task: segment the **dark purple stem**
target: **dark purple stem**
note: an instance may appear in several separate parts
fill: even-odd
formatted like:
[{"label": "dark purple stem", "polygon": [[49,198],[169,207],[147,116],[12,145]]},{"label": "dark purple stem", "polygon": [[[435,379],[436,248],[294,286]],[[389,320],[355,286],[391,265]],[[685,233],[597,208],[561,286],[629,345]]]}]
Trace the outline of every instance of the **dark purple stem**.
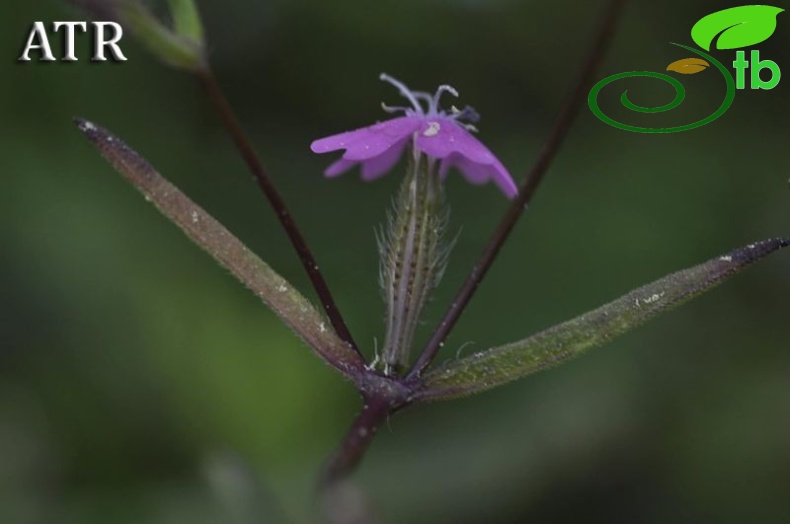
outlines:
[{"label": "dark purple stem", "polygon": [[589,55],[571,92],[560,112],[537,160],[531,169],[517,196],[510,207],[441,321],[433,333],[425,349],[407,376],[408,381],[417,378],[431,363],[468,304],[524,210],[532,199],[566,137],[590,86],[599,65],[605,55],[625,0],[612,0],[610,3]]},{"label": "dark purple stem", "polygon": [[383,398],[365,399],[362,410],[327,463],[321,477],[321,486],[328,486],[347,477],[356,468],[379,427],[395,409],[392,403]]},{"label": "dark purple stem", "polygon": [[362,357],[323,277],[313,255],[281,196],[277,190],[242,128],[232,108],[222,92],[211,70],[202,70],[198,74],[219,116],[248,167],[253,174],[258,185],[269,201],[286,233],[297,253],[327,316],[338,336],[350,346]]}]

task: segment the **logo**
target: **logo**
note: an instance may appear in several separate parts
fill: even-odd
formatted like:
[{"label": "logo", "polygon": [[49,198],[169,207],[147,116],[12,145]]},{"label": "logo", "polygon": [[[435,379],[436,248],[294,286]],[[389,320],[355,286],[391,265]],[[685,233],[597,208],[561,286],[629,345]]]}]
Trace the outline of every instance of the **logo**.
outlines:
[{"label": "logo", "polygon": [[[732,105],[737,90],[749,88],[755,90],[771,90],[779,84],[781,77],[781,69],[773,60],[761,59],[759,50],[752,50],[748,56],[742,48],[754,46],[770,38],[777,28],[777,16],[785,9],[764,5],[749,5],[722,10],[708,15],[696,22],[691,31],[691,38],[700,49],[677,43],[672,44],[697,56],[674,61],[665,69],[670,72],[685,75],[697,74],[711,69],[711,65],[724,79],[726,90],[723,102],[712,114],[694,123],[669,127],[643,127],[624,123],[611,118],[599,107],[598,98],[602,90],[611,83],[628,78],[643,77],[660,80],[670,85],[675,91],[675,98],[668,103],[657,107],[640,106],[630,100],[627,89],[620,97],[620,104],[629,110],[640,113],[662,113],[678,107],[686,97],[686,90],[679,80],[669,74],[647,71],[633,71],[616,74],[599,81],[589,93],[588,104],[593,113],[606,124],[622,130],[643,133],[671,133],[691,130],[706,125],[722,116]],[[732,66],[735,72],[735,78],[726,66],[709,54],[714,43],[717,50],[737,50]]]},{"label": "logo", "polygon": [[120,47],[120,42],[123,36],[123,29],[121,25],[115,22],[106,22],[96,21],[89,24],[85,21],[56,21],[51,24],[51,33],[56,33],[64,29],[64,52],[62,58],[57,58],[53,53],[47,28],[43,21],[35,21],[30,31],[24,47],[17,61],[22,62],[31,62],[31,52],[36,52],[40,55],[38,61],[47,62],[59,61],[72,62],[78,60],[75,49],[75,41],[78,33],[86,33],[90,27],[92,33],[91,37],[92,51],[90,60],[94,62],[103,62],[108,60],[108,55],[112,61],[127,61]]}]

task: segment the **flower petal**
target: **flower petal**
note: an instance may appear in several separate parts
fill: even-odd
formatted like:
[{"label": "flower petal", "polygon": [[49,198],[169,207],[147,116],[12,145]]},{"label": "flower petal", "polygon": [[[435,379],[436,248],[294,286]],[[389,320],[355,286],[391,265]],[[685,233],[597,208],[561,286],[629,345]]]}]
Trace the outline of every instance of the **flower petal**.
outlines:
[{"label": "flower petal", "polygon": [[397,162],[402,154],[405,147],[409,139],[404,137],[401,142],[394,145],[388,150],[376,157],[363,162],[362,169],[362,178],[367,181],[371,181],[383,175],[393,167]]},{"label": "flower petal", "polygon": [[329,166],[324,172],[325,176],[330,178],[338,176],[348,171],[360,162],[346,160],[341,158]]},{"label": "flower petal", "polygon": [[503,164],[497,160],[497,162],[489,167],[491,174],[491,178],[493,181],[500,189],[507,198],[512,199],[518,196],[519,188]]},{"label": "flower petal", "polygon": [[473,162],[464,156],[458,153],[454,153],[447,157],[441,164],[439,173],[442,178],[446,177],[448,170],[453,167],[457,168],[468,182],[475,185],[480,185],[492,180],[506,196],[511,199],[515,197],[518,192],[518,188],[505,167],[498,160],[493,164],[482,164]]},{"label": "flower petal", "polygon": [[406,116],[385,121],[363,128],[348,132],[338,134],[314,141],[311,145],[311,150],[316,153],[323,153],[345,149],[343,158],[347,160],[363,161],[373,158],[388,151],[392,146],[408,137],[420,128],[423,118],[416,116]]},{"label": "flower petal", "polygon": [[415,144],[417,148],[433,158],[444,159],[454,153],[459,154],[478,164],[493,164],[497,162],[496,157],[478,140],[473,136],[462,126],[452,119],[444,117],[424,119],[423,125],[416,137]]}]

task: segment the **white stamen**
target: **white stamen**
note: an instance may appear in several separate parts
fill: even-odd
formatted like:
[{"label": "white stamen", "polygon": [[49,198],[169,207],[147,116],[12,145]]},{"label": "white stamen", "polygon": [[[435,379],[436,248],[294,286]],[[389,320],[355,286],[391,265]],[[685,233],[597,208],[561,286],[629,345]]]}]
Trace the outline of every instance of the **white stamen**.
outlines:
[{"label": "white stamen", "polygon": [[445,84],[438,87],[438,88],[431,102],[431,110],[438,113],[440,99],[442,94],[446,92],[449,93],[456,98],[458,98],[459,94],[457,90],[451,86]]},{"label": "white stamen", "polygon": [[[428,107],[428,114],[432,115],[436,113],[435,109],[433,106],[433,98],[430,94],[425,92],[416,91],[412,93],[416,99],[425,101]],[[421,114],[425,114],[425,112],[421,110]]]},{"label": "white stamen", "polygon": [[397,88],[402,96],[411,102],[413,109],[399,106],[389,106],[384,103],[381,104],[383,110],[388,113],[403,111],[409,116],[418,115],[430,118],[442,116],[450,116],[453,120],[463,119],[475,121],[479,118],[472,108],[467,107],[461,111],[453,105],[449,111],[440,110],[440,101],[443,94],[448,93],[455,97],[459,97],[459,92],[452,86],[445,84],[439,86],[434,94],[420,91],[412,91],[403,83],[382,72],[379,77],[382,81],[389,83]]},{"label": "white stamen", "polygon": [[401,94],[411,102],[415,110],[419,113],[423,113],[422,107],[419,104],[415,98],[413,93],[409,90],[407,86],[401,82],[382,72],[379,77],[381,81],[387,82],[398,88]]},{"label": "white stamen", "polygon": [[453,87],[449,85],[445,84],[443,84],[438,87],[436,95],[437,99],[438,99],[441,94],[445,92],[449,93],[453,96],[457,98],[459,97],[459,92]]},{"label": "white stamen", "polygon": [[388,113],[394,113],[402,111],[407,113],[413,109],[405,107],[399,106],[389,106],[383,102],[382,101],[381,106],[384,111]]}]

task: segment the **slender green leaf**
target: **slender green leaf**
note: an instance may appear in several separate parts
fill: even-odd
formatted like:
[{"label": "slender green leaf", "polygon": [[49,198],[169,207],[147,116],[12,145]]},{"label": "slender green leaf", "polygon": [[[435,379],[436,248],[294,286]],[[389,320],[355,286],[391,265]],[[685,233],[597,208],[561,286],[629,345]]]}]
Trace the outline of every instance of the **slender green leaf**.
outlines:
[{"label": "slender green leaf", "polygon": [[587,349],[600,345],[635,328],[660,313],[685,302],[712,288],[754,262],[790,244],[790,238],[768,240],[752,244],[688,269],[677,272],[631,292],[616,300],[571,320],[548,329],[524,340],[490,349],[447,364],[424,375],[424,389],[417,397],[421,400],[442,400],[471,394],[492,388],[541,370],[555,366],[583,353]]},{"label": "slender green leaf", "polygon": [[714,40],[718,36],[716,47],[720,49],[737,49],[758,44],[768,39],[774,32],[777,26],[776,16],[785,9],[764,5],[748,5],[722,10],[708,15],[698,21],[692,28],[691,36],[695,43],[708,52]]},{"label": "slender green leaf", "polygon": [[364,371],[364,363],[357,353],[337,336],[329,322],[324,319],[308,300],[297,291],[294,287],[252,252],[216,220],[165,179],[143,158],[119,139],[103,128],[84,120],[77,120],[78,127],[108,161],[118,171],[168,218],[183,230],[186,235],[223,265],[279,316],[281,320],[317,352],[319,356],[353,380],[357,381]]},{"label": "slender green leaf", "polygon": [[203,26],[201,20],[200,15],[194,0],[169,0],[171,14],[176,32],[180,36],[192,40],[197,43],[202,43],[204,36]]},{"label": "slender green leaf", "polygon": [[201,40],[196,40],[177,34],[163,24],[142,5],[137,2],[125,2],[120,9],[120,20],[145,47],[163,62],[174,67],[191,71],[200,71],[206,67],[204,52]]},{"label": "slender green leaf", "polygon": [[120,23],[152,53],[163,62],[174,67],[191,71],[199,71],[206,68],[200,18],[192,0],[170,0],[172,14],[175,26],[175,32],[167,27],[152,14],[140,0],[66,0],[70,3],[84,10],[93,18],[99,20],[112,20]]}]

